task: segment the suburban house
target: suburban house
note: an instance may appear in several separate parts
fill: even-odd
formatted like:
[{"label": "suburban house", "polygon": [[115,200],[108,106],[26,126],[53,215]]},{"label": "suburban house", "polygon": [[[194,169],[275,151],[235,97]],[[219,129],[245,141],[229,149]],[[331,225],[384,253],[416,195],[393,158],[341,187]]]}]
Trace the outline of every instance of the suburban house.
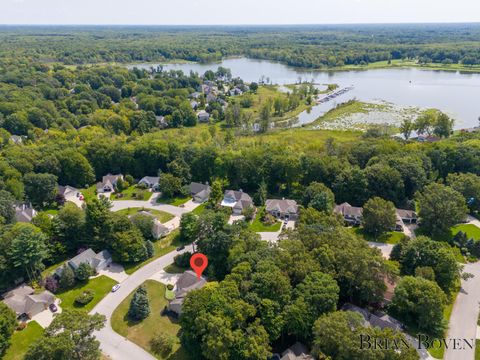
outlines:
[{"label": "suburban house", "polygon": [[211,187],[207,184],[209,183],[204,184],[195,182],[191,182],[189,186],[189,190],[190,194],[195,202],[200,203],[202,203],[208,201],[211,191]]},{"label": "suburban house", "polygon": [[386,314],[381,312],[373,313],[367,310],[352,304],[347,303],[342,306],[342,311],[350,311],[359,313],[364,319],[364,326],[369,327],[377,327],[381,329],[389,328],[393,330],[402,331],[404,326],[401,322]]},{"label": "suburban house", "polygon": [[83,196],[79,190],[73,187],[68,185],[64,186],[59,185],[57,188],[57,194],[63,196],[64,199],[75,204],[79,207],[83,206],[82,205],[83,200]]},{"label": "suburban house", "polygon": [[168,125],[168,123],[166,121],[164,116],[155,116],[157,126],[162,129],[167,127]]},{"label": "suburban house", "polygon": [[201,110],[197,112],[197,117],[199,122],[208,122],[210,118],[210,114],[204,110]]},{"label": "suburban house", "polygon": [[167,235],[170,231],[170,229],[159,221],[158,219],[154,219],[152,230],[152,234],[155,239],[159,239]]},{"label": "suburban house", "polygon": [[144,176],[138,183],[139,185],[143,185],[147,187],[147,188],[154,189],[158,188],[159,184],[159,177]]},{"label": "suburban house", "polygon": [[[346,202],[339,205],[336,205],[334,209],[334,213],[340,214],[344,219],[347,225],[352,226],[359,226],[362,221],[363,208],[351,206],[349,203]],[[417,220],[417,215],[413,210],[396,209],[396,220],[395,231],[403,232],[405,224],[416,224],[418,219]]]},{"label": "suburban house", "polygon": [[296,343],[283,352],[281,357],[280,360],[314,360],[314,357],[308,353],[308,350],[305,345],[299,342],[296,342]]},{"label": "suburban house", "polygon": [[31,205],[24,204],[20,204],[15,207],[15,218],[17,222],[31,222],[33,218],[37,215],[37,213],[33,208]]},{"label": "suburban house", "polygon": [[109,174],[105,176],[104,175],[101,182],[97,183],[97,192],[102,193],[106,193],[115,191],[116,183],[117,185],[118,180],[124,180],[124,178],[122,174],[112,175],[113,174]]},{"label": "suburban house", "polygon": [[[87,263],[92,267],[95,272],[102,270],[109,266],[112,262],[112,257],[110,253],[106,250],[96,253],[90,248],[89,248],[68,261],[67,262],[74,272],[82,263]],[[55,274],[60,277],[63,270],[62,266],[56,269]]]},{"label": "suburban house", "polygon": [[342,215],[346,223],[351,226],[358,226],[361,224],[361,220],[363,211],[363,208],[359,207],[354,207],[349,204],[349,203],[346,202],[339,205],[336,205],[334,209],[334,213]]},{"label": "suburban house", "polygon": [[296,200],[280,199],[267,199],[265,205],[265,210],[273,216],[277,218],[288,220],[297,220],[298,216],[298,206]]},{"label": "suburban house", "polygon": [[175,294],[175,298],[169,302],[168,310],[173,312],[177,314],[177,315],[181,315],[183,302],[186,296],[190,291],[202,288],[206,284],[206,280],[202,275],[199,280],[196,275],[194,271],[188,270],[183,273],[178,279],[174,287],[173,291]]},{"label": "suburban house", "polygon": [[225,190],[224,197],[221,203],[221,206],[229,207],[232,208],[233,214],[237,215],[241,215],[245,209],[249,208],[254,206],[252,199],[248,194],[243,192],[242,190],[238,191],[230,190]]},{"label": "suburban house", "polygon": [[44,291],[36,295],[34,289],[26,285],[23,285],[10,291],[3,295],[4,301],[5,304],[16,313],[17,317],[26,317],[30,318],[47,309],[55,300],[55,296],[48,291]]}]

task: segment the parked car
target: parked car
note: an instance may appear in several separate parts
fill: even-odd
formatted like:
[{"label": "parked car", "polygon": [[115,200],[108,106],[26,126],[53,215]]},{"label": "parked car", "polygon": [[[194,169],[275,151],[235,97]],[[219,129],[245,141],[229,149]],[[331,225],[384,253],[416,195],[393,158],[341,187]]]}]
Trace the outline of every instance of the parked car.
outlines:
[{"label": "parked car", "polygon": [[186,246],[182,245],[178,247],[177,246],[176,251],[180,251],[186,248],[184,247]]},{"label": "parked car", "polygon": [[115,292],[121,287],[119,286],[121,285],[117,284],[113,286],[111,291],[114,292]]},{"label": "parked car", "polygon": [[52,304],[49,305],[49,309],[54,313],[58,311],[58,309],[56,305],[52,303]]}]

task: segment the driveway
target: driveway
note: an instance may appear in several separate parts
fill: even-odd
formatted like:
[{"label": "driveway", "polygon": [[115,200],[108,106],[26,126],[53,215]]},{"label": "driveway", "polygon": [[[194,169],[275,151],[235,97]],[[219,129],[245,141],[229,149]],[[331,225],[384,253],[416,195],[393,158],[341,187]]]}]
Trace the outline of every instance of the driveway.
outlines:
[{"label": "driveway", "polygon": [[95,335],[100,342],[101,351],[115,360],[155,360],[156,358],[132,342],[115,332],[111,327],[110,321],[113,312],[127,296],[145,281],[163,270],[164,267],[172,263],[175,256],[187,250],[183,250],[179,252],[173,251],[155,260],[141,268],[129,276],[121,285],[117,292],[108,294],[92,309],[91,314],[97,313],[105,315],[107,319],[105,326],[102,330],[95,332]]},{"label": "driveway", "polygon": [[[31,321],[32,320],[36,321],[42,328],[46,328],[50,325],[53,320],[54,316],[54,312],[53,314],[50,309],[47,309],[43,311],[32,317]],[[61,313],[62,309],[60,305],[60,299],[56,298],[54,302],[58,309],[56,313]]]},{"label": "driveway", "polygon": [[113,262],[110,266],[98,272],[98,276],[104,275],[120,283],[127,279],[128,278],[128,274],[126,274],[122,265],[114,263]]},{"label": "driveway", "polygon": [[160,282],[164,284],[168,284],[175,285],[178,279],[182,274],[178,273],[173,274],[165,272],[164,270],[161,270],[150,277],[151,280],[154,280]]},{"label": "driveway", "polygon": [[390,257],[390,255],[394,246],[395,245],[383,243],[369,242],[368,241],[369,246],[374,247],[375,247],[381,250],[383,257],[388,260]]},{"label": "driveway", "polygon": [[[477,329],[477,320],[479,312],[480,292],[480,263],[466,264],[463,271],[473,274],[474,278],[469,279],[466,281],[462,281],[462,286],[454,305],[450,319],[447,339],[466,339],[475,342]],[[470,349],[467,345],[463,350],[455,349],[451,347],[445,351],[444,360],[474,360],[475,356],[475,349]]]},{"label": "driveway", "polygon": [[467,223],[470,224],[474,225],[480,228],[480,220],[479,220],[472,216],[468,215],[467,219]]}]

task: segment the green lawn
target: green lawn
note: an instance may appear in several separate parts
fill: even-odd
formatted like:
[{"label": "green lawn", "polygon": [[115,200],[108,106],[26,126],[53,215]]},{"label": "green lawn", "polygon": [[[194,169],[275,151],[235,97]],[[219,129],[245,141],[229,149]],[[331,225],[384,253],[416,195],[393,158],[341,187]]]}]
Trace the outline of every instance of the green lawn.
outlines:
[{"label": "green lawn", "polygon": [[[153,193],[147,190],[138,188],[136,185],[133,185],[119,193],[123,196],[121,196],[117,193],[112,194],[111,196],[111,200],[141,200],[145,201],[149,200]],[[143,197],[139,199],[136,195],[140,192],[143,194]]]},{"label": "green lawn", "polygon": [[84,189],[80,189],[80,191],[84,197],[85,202],[87,203],[91,201],[96,198],[97,198],[96,191],[96,185],[93,185],[89,187]]},{"label": "green lawn", "polygon": [[[58,293],[56,296],[61,299],[61,305],[62,309],[68,309],[79,308],[84,310],[89,311],[102,299],[110,292],[112,288],[117,282],[110,278],[104,275],[91,279],[85,283],[77,283],[72,289]],[[95,294],[93,300],[89,303],[84,306],[78,306],[74,301],[76,297],[83,293],[87,289],[93,290]]]},{"label": "green lawn", "polygon": [[111,321],[112,327],[116,332],[150,352],[151,351],[149,342],[157,333],[165,333],[171,336],[174,340],[173,353],[166,357],[162,357],[155,354],[158,359],[179,360],[184,360],[188,359],[187,354],[181,349],[180,344],[179,336],[180,327],[177,321],[166,316],[162,316],[161,312],[167,304],[165,296],[166,285],[153,280],[147,280],[143,285],[146,287],[148,295],[151,311],[150,315],[144,320],[140,322],[134,322],[128,319],[127,314],[130,303],[133,293],[126,298],[113,313]]},{"label": "green lawn", "polygon": [[130,264],[124,264],[125,272],[129,275],[133,273],[141,267],[158,258],[174,250],[175,250],[176,246],[180,245],[179,236],[179,231],[177,228],[164,238],[153,243],[154,245],[154,256],[140,263]]},{"label": "green lawn", "polygon": [[164,270],[166,273],[173,274],[177,274],[185,272],[187,269],[179,267],[179,266],[174,263],[172,263],[164,268]]},{"label": "green lawn", "polygon": [[174,206],[179,206],[184,204],[188,201],[192,199],[190,196],[179,196],[170,198],[164,197],[163,196],[158,198],[157,199],[157,203],[168,204]]},{"label": "green lawn", "polygon": [[38,323],[34,321],[30,321],[25,329],[20,331],[16,331],[13,335],[11,339],[11,344],[3,358],[3,360],[21,360],[24,356],[28,349],[30,345],[42,336],[44,330]]},{"label": "green lawn", "polygon": [[451,233],[452,237],[456,235],[457,233],[461,231],[467,234],[467,238],[472,238],[476,240],[480,240],[480,228],[472,224],[461,224],[451,228]]},{"label": "green lawn", "polygon": [[404,236],[405,236],[404,233],[400,232],[389,232],[380,236],[377,238],[371,235],[364,232],[363,228],[359,227],[360,228],[352,228],[352,231],[357,235],[363,238],[367,241],[382,243],[395,244],[399,243]]},{"label": "green lawn", "polygon": [[43,271],[42,272],[42,277],[45,278],[45,277],[53,274],[57,268],[63,266],[64,264],[67,260],[63,260],[48,267]]},{"label": "green lawn", "polygon": [[480,340],[476,340],[475,343],[475,360],[480,360]]},{"label": "green lawn", "polygon": [[202,204],[195,208],[192,212],[194,214],[198,216],[202,214],[205,210],[206,203],[202,203]]},{"label": "green lawn", "polygon": [[256,213],[255,218],[249,225],[249,228],[255,232],[276,232],[280,230],[282,223],[279,221],[275,222],[275,224],[271,225],[267,225],[263,224],[260,218],[263,211],[263,208],[259,208]]},{"label": "green lawn", "polygon": [[141,211],[145,211],[148,212],[153,215],[162,223],[169,221],[175,217],[171,214],[163,211],[135,207],[133,208],[129,208],[117,211],[117,213],[119,213],[128,216],[136,214]]}]

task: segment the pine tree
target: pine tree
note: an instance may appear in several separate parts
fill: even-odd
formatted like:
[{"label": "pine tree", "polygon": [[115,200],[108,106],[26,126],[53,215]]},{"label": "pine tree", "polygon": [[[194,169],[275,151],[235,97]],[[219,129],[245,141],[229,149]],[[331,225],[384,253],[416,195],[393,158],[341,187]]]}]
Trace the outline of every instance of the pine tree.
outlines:
[{"label": "pine tree", "polygon": [[73,270],[66,263],[63,267],[61,275],[59,280],[59,284],[62,289],[67,289],[71,287],[75,284],[75,276]]},{"label": "pine tree", "polygon": [[146,244],[147,254],[148,258],[151,258],[154,254],[154,246],[152,242],[148,240],[147,239]]},{"label": "pine tree", "polygon": [[142,285],[136,291],[132,299],[128,313],[128,315],[131,319],[139,321],[144,319],[148,317],[150,313],[150,309],[149,302],[146,290]]}]

